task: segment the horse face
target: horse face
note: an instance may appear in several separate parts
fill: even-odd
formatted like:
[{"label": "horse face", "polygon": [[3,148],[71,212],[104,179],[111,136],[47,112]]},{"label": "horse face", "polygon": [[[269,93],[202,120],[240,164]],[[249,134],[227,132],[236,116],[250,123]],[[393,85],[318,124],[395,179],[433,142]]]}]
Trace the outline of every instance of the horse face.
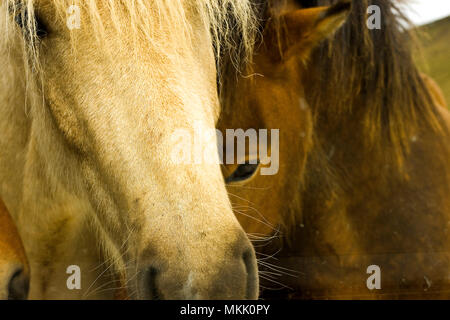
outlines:
[{"label": "horse face", "polygon": [[28,294],[29,282],[29,269],[28,264],[20,237],[12,220],[1,199],[0,200],[0,300],[9,299],[26,299]]},{"label": "horse face", "polygon": [[173,137],[181,129],[190,134],[196,126],[213,129],[219,112],[216,90],[216,70],[209,27],[202,22],[203,18],[190,1],[184,2],[185,8],[178,8],[179,2],[165,1],[149,2],[137,11],[117,4],[114,12],[102,2],[97,2],[95,11],[88,5],[80,8],[80,24],[72,30],[66,26],[71,21],[58,18],[53,1],[40,1],[37,13],[40,30],[46,29],[39,44],[39,59],[43,77],[44,108],[35,112],[36,125],[42,137],[37,148],[47,152],[49,164],[55,168],[55,175],[68,175],[79,200],[91,208],[92,220],[107,251],[113,252],[116,269],[125,273],[124,280],[131,298],[256,298],[258,293],[256,260],[252,246],[232,212],[220,170],[215,142],[203,142],[199,148],[217,157],[215,164],[174,162],[173,153],[177,145]]},{"label": "horse face", "polygon": [[305,76],[307,61],[312,51],[320,41],[331,35],[345,21],[351,6],[347,1],[331,7],[323,7],[311,9],[298,9],[294,3],[287,1],[284,6],[272,8],[271,17],[266,25],[260,50],[255,54],[252,69],[253,77],[239,79],[233,88],[234,95],[225,99],[226,105],[218,125],[223,131],[228,128],[280,129],[279,173],[274,176],[265,176],[258,174],[258,167],[254,166],[255,175],[249,174],[247,165],[246,173],[249,178],[234,183],[232,177],[236,176],[236,172],[243,171],[239,165],[226,165],[223,170],[225,177],[231,177],[228,188],[239,222],[249,234],[269,236],[277,232],[279,226],[293,226],[293,220],[301,205],[299,197],[303,180],[303,174],[307,157],[313,145],[313,115],[306,100],[302,80]]}]

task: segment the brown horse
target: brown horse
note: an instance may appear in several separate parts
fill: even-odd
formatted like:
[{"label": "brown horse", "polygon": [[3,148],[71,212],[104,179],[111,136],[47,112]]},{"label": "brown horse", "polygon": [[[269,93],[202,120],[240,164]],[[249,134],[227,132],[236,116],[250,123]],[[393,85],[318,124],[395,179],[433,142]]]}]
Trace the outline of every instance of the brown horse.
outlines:
[{"label": "brown horse", "polygon": [[0,198],[0,300],[9,299],[26,299],[28,294],[29,278],[29,267],[21,240],[14,224],[2,200]]},{"label": "brown horse", "polygon": [[[233,89],[224,92],[222,99],[224,110],[218,128],[280,128],[279,173],[274,176],[264,176],[257,174],[261,165],[226,165],[224,170],[235,211],[245,231],[272,239],[269,244],[258,248],[261,259],[261,276],[263,287],[281,286],[286,290],[264,291],[263,296],[306,298],[400,298],[447,297],[450,286],[447,275],[450,263],[449,233],[450,203],[449,137],[450,119],[449,112],[441,107],[435,90],[429,90],[429,81],[422,78],[413,62],[409,39],[402,25],[403,16],[390,0],[371,1],[382,9],[382,30],[369,30],[366,26],[367,1],[354,1],[347,22],[331,40],[323,42],[314,50],[319,41],[336,29],[345,18],[350,4],[341,2],[330,8],[303,8],[320,4],[331,4],[337,1],[273,1],[266,4],[264,40],[251,65],[252,77],[227,80],[226,85]],[[378,275],[381,279],[379,285],[369,277]]]}]

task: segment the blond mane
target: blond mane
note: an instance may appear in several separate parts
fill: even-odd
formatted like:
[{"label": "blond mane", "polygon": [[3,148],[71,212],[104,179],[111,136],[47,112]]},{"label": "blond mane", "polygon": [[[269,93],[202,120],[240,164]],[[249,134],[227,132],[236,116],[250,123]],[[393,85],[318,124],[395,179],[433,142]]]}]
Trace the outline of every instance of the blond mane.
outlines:
[{"label": "blond mane", "polygon": [[[143,41],[147,41],[151,45],[157,45],[153,40],[161,26],[160,22],[164,20],[175,30],[185,30],[185,32],[170,32],[170,39],[164,39],[169,43],[187,46],[192,46],[189,37],[190,26],[188,20],[188,15],[196,15],[203,27],[210,31],[212,41],[217,59],[225,54],[235,61],[241,58],[251,57],[254,39],[257,29],[257,20],[250,1],[220,0],[110,0],[87,1],[81,0],[54,0],[53,7],[55,20],[65,21],[69,17],[68,8],[72,5],[78,5],[88,17],[83,17],[88,23],[98,41],[107,47],[108,41],[105,24],[106,19],[115,31],[128,41],[133,41],[142,45]],[[9,49],[17,39],[14,29],[18,29],[18,24],[22,25],[24,55],[26,64],[35,70],[39,70],[39,39],[35,21],[41,5],[37,0],[4,0],[0,6],[0,29],[3,35],[0,41],[0,52]],[[71,41],[75,36],[76,30],[70,32]],[[125,20],[129,24],[124,31],[123,24]],[[155,12],[159,18],[154,21]],[[77,41],[72,41],[74,46]]]}]

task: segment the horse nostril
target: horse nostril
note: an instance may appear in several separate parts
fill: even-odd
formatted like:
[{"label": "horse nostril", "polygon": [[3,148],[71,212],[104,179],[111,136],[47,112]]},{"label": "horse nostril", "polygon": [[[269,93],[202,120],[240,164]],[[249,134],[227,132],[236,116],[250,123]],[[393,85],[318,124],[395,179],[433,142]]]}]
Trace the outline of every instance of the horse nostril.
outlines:
[{"label": "horse nostril", "polygon": [[8,300],[26,300],[28,296],[29,286],[29,276],[24,273],[23,269],[19,269],[14,273],[9,282],[8,289]]},{"label": "horse nostril", "polygon": [[247,276],[247,290],[246,298],[253,300],[258,299],[259,284],[258,271],[257,267],[255,254],[253,249],[249,249],[244,252],[243,256],[243,260],[246,268]]},{"label": "horse nostril", "polygon": [[155,267],[149,267],[147,270],[146,278],[147,290],[147,294],[149,299],[154,300],[158,300],[163,299],[162,295],[158,289],[157,283],[158,271]]}]

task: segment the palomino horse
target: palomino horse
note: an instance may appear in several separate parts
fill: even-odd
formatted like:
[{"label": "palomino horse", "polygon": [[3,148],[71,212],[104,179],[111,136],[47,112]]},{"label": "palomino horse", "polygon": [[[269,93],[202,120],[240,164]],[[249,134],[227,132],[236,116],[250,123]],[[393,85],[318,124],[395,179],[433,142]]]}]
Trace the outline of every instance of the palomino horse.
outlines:
[{"label": "palomino horse", "polygon": [[28,294],[29,280],[29,268],[21,240],[14,224],[2,200],[0,198],[0,300],[11,299],[26,299]]},{"label": "palomino horse", "polygon": [[[189,132],[197,125],[213,130],[219,114],[216,80],[217,73],[215,57],[219,51],[239,58],[251,50],[256,23],[250,3],[244,0],[163,0],[141,1],[97,0],[93,1],[3,0],[0,5],[0,114],[0,182],[0,193],[15,220],[29,259],[31,272],[30,299],[78,299],[111,298],[117,290],[126,289],[130,298],[198,299],[219,298],[254,299],[258,297],[258,282],[256,260],[253,247],[233,214],[221,173],[215,141],[201,144],[201,149],[217,157],[216,163],[175,163],[172,152],[178,147],[172,134],[181,128]],[[239,50],[233,50],[234,36],[242,41]]]},{"label": "palomino horse", "polygon": [[316,6],[317,1],[273,1],[268,4],[263,42],[250,69],[253,76],[230,81],[226,84],[235,90],[223,90],[223,112],[218,128],[255,128],[280,129],[279,173],[274,176],[258,175],[261,165],[226,165],[223,172],[230,183],[228,189],[239,220],[246,231],[273,238],[270,243],[257,248],[262,259],[260,272],[263,286],[285,290],[263,292],[264,297],[327,298],[399,298],[448,297],[450,288],[448,273],[450,266],[450,222],[449,111],[440,106],[437,90],[428,91],[429,81],[424,81],[414,65],[407,35],[402,28],[402,15],[390,0],[374,1],[382,10],[382,30],[369,30],[366,26],[367,1],[354,1],[347,22],[332,38],[313,50],[318,41],[335,29],[345,18],[349,5],[342,2],[330,8],[317,7],[306,9],[299,5]]}]

